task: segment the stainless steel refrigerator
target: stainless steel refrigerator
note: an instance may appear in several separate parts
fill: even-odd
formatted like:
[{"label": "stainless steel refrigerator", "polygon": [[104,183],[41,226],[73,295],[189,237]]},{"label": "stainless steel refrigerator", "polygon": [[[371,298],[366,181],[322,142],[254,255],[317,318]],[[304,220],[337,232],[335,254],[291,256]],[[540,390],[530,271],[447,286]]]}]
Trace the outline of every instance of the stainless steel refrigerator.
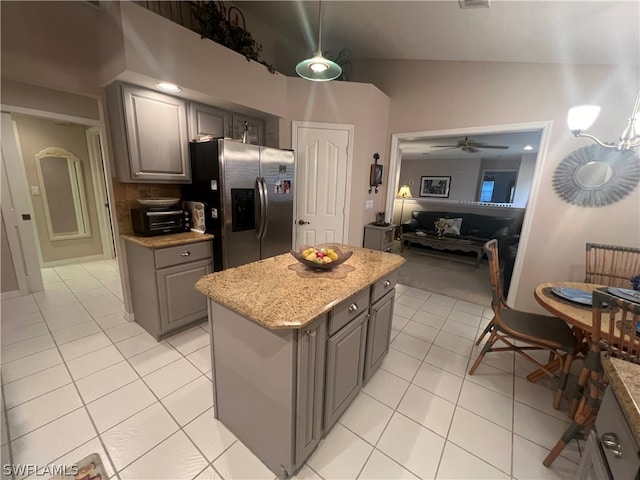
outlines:
[{"label": "stainless steel refrigerator", "polygon": [[205,203],[205,231],[214,235],[214,270],[218,271],[287,252],[292,248],[294,185],[294,152],[249,144],[227,139],[216,139],[204,142],[191,142],[190,147],[192,183],[182,187],[183,200]]}]

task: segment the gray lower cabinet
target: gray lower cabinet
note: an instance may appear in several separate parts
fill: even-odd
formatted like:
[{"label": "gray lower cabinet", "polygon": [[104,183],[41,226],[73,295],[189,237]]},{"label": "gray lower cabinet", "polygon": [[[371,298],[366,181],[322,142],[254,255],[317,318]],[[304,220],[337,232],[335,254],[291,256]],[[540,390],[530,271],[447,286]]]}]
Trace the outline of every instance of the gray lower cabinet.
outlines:
[{"label": "gray lower cabinet", "polygon": [[324,317],[298,333],[297,369],[296,422],[295,463],[301,465],[318,444],[323,434],[323,399],[325,372],[325,363],[326,321]]},{"label": "gray lower cabinet", "polygon": [[117,82],[108,86],[106,90],[108,115],[117,176],[120,181],[140,183],[189,183],[191,179],[187,127],[187,103],[182,99],[140,87]]},{"label": "gray lower cabinet", "polygon": [[363,374],[366,342],[367,320],[367,313],[363,312],[346,326],[328,339],[327,346],[326,378],[324,411],[325,415],[325,429],[330,429],[343,413],[358,394],[363,384]]},{"label": "gray lower cabinet", "polygon": [[179,246],[155,249],[145,247],[127,240],[126,245],[127,263],[135,321],[158,340],[167,335],[195,323],[203,321],[207,318],[207,299],[193,288],[195,283],[203,276],[212,272],[212,249],[210,241]]},{"label": "gray lower cabinet", "polygon": [[391,328],[393,316],[393,310],[395,298],[395,290],[389,292],[371,306],[368,325],[364,377],[365,384],[379,367],[387,353],[389,349]]},{"label": "gray lower cabinet", "polygon": [[160,303],[160,315],[161,333],[165,333],[190,324],[198,320],[204,320],[207,314],[206,303],[202,301],[202,296],[193,287],[198,280],[212,271],[212,260],[209,259],[162,269],[156,271],[157,286]]}]

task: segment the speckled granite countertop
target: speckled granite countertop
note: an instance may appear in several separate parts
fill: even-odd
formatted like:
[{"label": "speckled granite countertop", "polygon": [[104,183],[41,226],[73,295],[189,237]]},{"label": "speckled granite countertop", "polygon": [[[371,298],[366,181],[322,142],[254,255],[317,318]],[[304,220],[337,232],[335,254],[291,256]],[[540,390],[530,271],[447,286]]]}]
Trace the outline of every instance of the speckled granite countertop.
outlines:
[{"label": "speckled granite countertop", "polygon": [[147,237],[135,235],[121,235],[120,237],[124,239],[138,244],[148,248],[162,248],[189,244],[213,239],[215,237],[210,234],[205,234],[191,231],[180,233],[170,234]]},{"label": "speckled granite countertop", "polygon": [[195,285],[196,290],[206,295],[216,302],[270,329],[291,328],[301,328],[346,299],[391,273],[406,261],[399,255],[346,245],[339,245],[341,249],[354,251],[351,258],[331,271],[314,272],[305,268],[288,253],[249,264],[204,276]]},{"label": "speckled granite countertop", "polygon": [[637,441],[640,445],[640,365],[614,358],[603,358],[603,367],[612,388],[622,408]]}]

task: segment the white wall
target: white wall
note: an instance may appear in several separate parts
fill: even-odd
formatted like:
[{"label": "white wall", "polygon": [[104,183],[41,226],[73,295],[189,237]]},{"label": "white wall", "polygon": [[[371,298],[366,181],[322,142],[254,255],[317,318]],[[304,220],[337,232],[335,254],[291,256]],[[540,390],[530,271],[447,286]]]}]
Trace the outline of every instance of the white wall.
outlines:
[{"label": "white wall", "polygon": [[74,93],[95,96],[100,95],[102,90],[101,79],[111,69],[121,70],[123,48],[123,42],[119,24],[119,2],[102,2],[103,8],[95,8],[87,2],[40,2],[21,1],[17,2],[1,2],[1,20],[0,29],[2,52],[0,59],[3,79],[8,79],[27,84],[32,84]]},{"label": "white wall", "polygon": [[[22,151],[25,171],[29,185],[39,187],[40,194],[31,196],[35,224],[43,263],[47,263],[86,257],[98,256],[103,254],[96,202],[92,187],[93,183],[86,139],[86,126],[61,122],[24,115],[11,114],[16,124]],[[84,193],[90,233],[87,237],[63,240],[50,241],[45,214],[44,190],[37,173],[36,156],[39,152],[48,147],[57,147],[64,148],[78,157],[81,165]],[[47,200],[51,203],[61,202],[62,196],[56,196],[55,192],[47,192]],[[68,213],[70,217],[74,216],[72,207]]]},{"label": "white wall", "polygon": [[638,69],[621,67],[474,62],[429,62],[368,60],[354,63],[354,80],[370,80],[391,97],[389,134],[546,121],[552,122],[548,149],[536,165],[539,181],[536,194],[529,200],[527,212],[530,227],[528,242],[519,249],[522,275],[516,287],[515,306],[525,310],[543,312],[533,297],[533,291],[539,283],[556,280],[581,280],[584,275],[585,242],[592,242],[640,247],[640,188],[636,187],[630,195],[616,203],[601,208],[584,208],[565,203],[553,190],[552,181],[555,169],[567,154],[591,142],[585,139],[575,139],[568,130],[565,122],[567,109],[577,104],[594,103],[603,107],[600,117],[590,132],[606,141],[616,141],[622,131],[634,102],[640,80]]},{"label": "white wall", "polygon": [[[384,210],[389,166],[389,137],[382,132],[387,132],[388,126],[389,98],[373,85],[350,82],[310,82],[300,78],[288,77],[287,87],[288,109],[287,118],[291,120],[302,121],[350,124],[354,125],[352,180],[350,187],[350,209],[348,237],[349,244],[362,245],[365,224],[375,221],[375,213]],[[370,165],[374,162],[373,156],[376,152],[380,154],[379,164],[383,164],[383,183],[379,188],[377,193],[368,194]],[[366,200],[373,200],[375,208],[365,209]]]}]

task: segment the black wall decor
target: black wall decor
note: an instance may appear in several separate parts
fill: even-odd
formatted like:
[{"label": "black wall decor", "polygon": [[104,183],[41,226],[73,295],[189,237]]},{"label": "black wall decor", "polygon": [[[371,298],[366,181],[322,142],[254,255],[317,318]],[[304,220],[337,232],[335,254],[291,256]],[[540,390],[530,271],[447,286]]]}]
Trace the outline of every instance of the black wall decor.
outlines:
[{"label": "black wall decor", "polygon": [[380,157],[378,153],[373,154],[374,164],[371,165],[370,178],[370,187],[371,187],[368,191],[369,195],[373,191],[378,194],[378,186],[382,184],[382,178],[383,166],[376,164]]}]

